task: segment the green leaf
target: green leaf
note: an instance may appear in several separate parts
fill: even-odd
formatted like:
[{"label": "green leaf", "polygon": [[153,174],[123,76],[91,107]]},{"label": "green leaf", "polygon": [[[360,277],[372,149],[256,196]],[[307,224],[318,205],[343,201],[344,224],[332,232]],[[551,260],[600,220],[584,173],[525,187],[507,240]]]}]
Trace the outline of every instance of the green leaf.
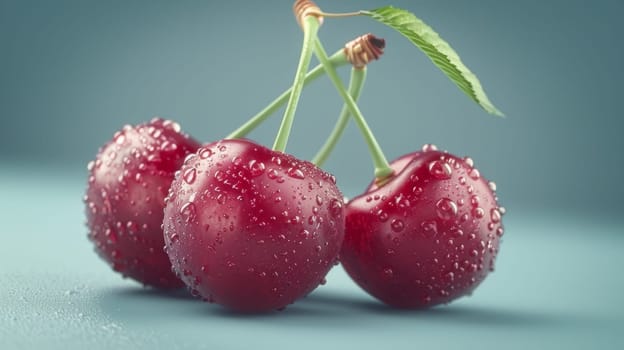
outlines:
[{"label": "green leaf", "polygon": [[503,117],[505,115],[491,103],[481,85],[477,77],[465,66],[456,52],[429,26],[409,11],[391,6],[387,6],[369,11],[361,11],[362,14],[372,17],[373,19],[390,27],[397,31],[404,36],[419,48],[431,59],[433,63],[445,73],[458,87],[486,111],[491,114]]}]

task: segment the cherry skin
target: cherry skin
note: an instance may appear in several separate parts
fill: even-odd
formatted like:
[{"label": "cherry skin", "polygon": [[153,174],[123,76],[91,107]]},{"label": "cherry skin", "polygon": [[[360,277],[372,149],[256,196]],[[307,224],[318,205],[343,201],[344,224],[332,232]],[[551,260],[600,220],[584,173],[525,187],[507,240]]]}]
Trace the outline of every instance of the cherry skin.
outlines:
[{"label": "cherry skin", "polygon": [[151,122],[134,126],[126,126],[115,134],[113,139],[100,149],[95,160],[88,164],[89,177],[85,200],[89,238],[95,245],[95,251],[116,271],[146,285],[162,288],[183,287],[182,282],[171,272],[171,264],[163,249],[164,243],[162,227],[164,201],[176,170],[181,166],[186,156],[200,147],[199,143],[181,132],[178,124],[174,122],[155,118]]},{"label": "cherry skin", "polygon": [[425,145],[423,151],[405,155],[390,163],[396,175],[381,187],[372,183],[365,193],[351,200],[347,206],[345,238],[340,255],[341,264],[354,281],[368,293],[389,305],[401,308],[424,308],[454,300],[473,291],[493,268],[503,230],[501,219],[505,209],[498,207],[494,183],[488,183],[473,166],[471,158],[462,159],[450,154],[437,151],[434,146]]},{"label": "cherry skin", "polygon": [[344,235],[344,210],[343,197],[336,185],[334,177],[309,162],[300,160],[290,155],[271,150],[248,140],[222,140],[200,148],[195,155],[188,158],[173,182],[165,209],[164,224],[166,248],[174,269],[195,295],[240,312],[261,312],[283,308],[316,288],[333,265],[337,263],[337,258]]}]

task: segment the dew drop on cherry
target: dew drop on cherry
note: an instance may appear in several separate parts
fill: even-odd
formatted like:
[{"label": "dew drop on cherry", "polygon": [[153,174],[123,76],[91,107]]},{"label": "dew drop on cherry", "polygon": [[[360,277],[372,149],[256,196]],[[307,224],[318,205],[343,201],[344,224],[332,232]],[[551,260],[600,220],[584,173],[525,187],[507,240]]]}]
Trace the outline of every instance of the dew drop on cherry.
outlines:
[{"label": "dew drop on cherry", "polygon": [[498,227],[496,231],[496,235],[499,237],[502,237],[504,233],[504,228],[502,227]]},{"label": "dew drop on cherry", "polygon": [[255,160],[251,160],[249,163],[250,174],[252,177],[256,177],[262,175],[264,172],[266,168],[264,163]]},{"label": "dew drop on cherry", "polygon": [[197,172],[195,168],[189,168],[184,171],[183,178],[186,183],[190,185],[191,184],[193,184],[196,178],[196,174]]},{"label": "dew drop on cherry", "polygon": [[297,168],[289,168],[287,171],[287,175],[292,178],[297,179],[304,179],[305,177],[304,173],[299,169]]},{"label": "dew drop on cherry", "polygon": [[474,207],[478,207],[480,203],[480,198],[476,195],[472,195],[470,199],[471,201],[471,205]]},{"label": "dew drop on cherry", "polygon": [[484,217],[485,213],[482,207],[477,207],[473,209],[472,212],[473,217],[480,219]]},{"label": "dew drop on cherry", "polygon": [[448,198],[443,198],[438,200],[436,204],[436,212],[439,218],[443,220],[448,220],[452,219],[456,216],[458,211],[458,207],[455,202]]},{"label": "dew drop on cherry", "polygon": [[423,236],[426,238],[432,238],[437,235],[437,225],[436,221],[432,220],[426,220],[421,223],[421,227]]},{"label": "dew drop on cherry", "polygon": [[211,157],[214,153],[211,149],[207,148],[203,148],[199,153],[200,158],[202,159],[206,159]]},{"label": "dew drop on cherry", "polygon": [[436,151],[438,150],[437,146],[433,144],[425,144],[422,146],[422,150],[423,152]]},{"label": "dew drop on cherry", "polygon": [[397,233],[398,233],[404,230],[405,225],[403,221],[399,219],[395,219],[391,222],[391,226],[390,224],[392,230]]},{"label": "dew drop on cherry", "polygon": [[469,173],[469,176],[474,180],[478,180],[480,177],[480,173],[477,168],[473,168]]},{"label": "dew drop on cherry", "polygon": [[429,163],[428,168],[430,173],[434,178],[442,180],[451,178],[452,172],[452,168],[448,163],[436,160]]},{"label": "dew drop on cherry", "polygon": [[343,203],[339,200],[335,198],[334,198],[330,200],[329,206],[329,210],[330,214],[334,217],[338,216],[342,211],[343,205]]},{"label": "dew drop on cherry", "polygon": [[501,215],[500,211],[496,208],[492,208],[490,212],[491,219],[493,223],[499,223],[501,220]]},{"label": "dew drop on cherry", "polygon": [[186,202],[180,209],[180,213],[187,223],[191,221],[195,218],[196,210],[195,204],[192,202]]},{"label": "dew drop on cherry", "polygon": [[495,192],[497,190],[497,186],[495,182],[493,181],[489,181],[488,184],[489,189],[493,192]]}]

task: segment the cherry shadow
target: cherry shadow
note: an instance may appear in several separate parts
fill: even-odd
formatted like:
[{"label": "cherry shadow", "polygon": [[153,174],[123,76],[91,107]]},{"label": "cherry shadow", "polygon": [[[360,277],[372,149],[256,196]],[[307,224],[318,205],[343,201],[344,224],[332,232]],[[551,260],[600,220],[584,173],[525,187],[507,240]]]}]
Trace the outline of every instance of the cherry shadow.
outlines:
[{"label": "cherry shadow", "polygon": [[315,305],[319,304],[330,305],[343,310],[348,309],[361,315],[374,315],[386,319],[409,319],[417,321],[464,324],[500,327],[518,326],[525,327],[572,326],[589,322],[586,318],[573,315],[565,315],[533,310],[506,308],[488,308],[481,305],[471,305],[458,302],[426,309],[400,309],[388,306],[371,297],[353,297],[337,293],[328,293],[319,291],[308,296],[300,302],[306,304]]},{"label": "cherry shadow", "polygon": [[331,327],[356,328],[372,324],[397,322],[419,324],[441,324],[481,327],[556,328],[587,324],[593,321],[572,315],[550,314],[544,311],[495,307],[489,308],[462,302],[421,310],[408,310],[392,308],[362,293],[351,294],[345,291],[337,291],[321,288],[282,310],[263,313],[242,313],[230,310],[219,305],[202,302],[183,289],[165,291],[148,288],[123,287],[104,289],[98,296],[98,302],[101,309],[110,317],[133,321],[144,322],[163,320],[213,319],[230,320],[240,323],[255,324],[259,321],[287,327],[303,327],[311,325]]}]

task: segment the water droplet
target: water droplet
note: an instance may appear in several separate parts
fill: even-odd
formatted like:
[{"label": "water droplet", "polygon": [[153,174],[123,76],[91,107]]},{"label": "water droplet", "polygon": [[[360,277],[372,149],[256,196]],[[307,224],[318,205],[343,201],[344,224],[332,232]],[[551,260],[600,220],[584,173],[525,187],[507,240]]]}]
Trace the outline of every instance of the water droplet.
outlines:
[{"label": "water droplet", "polygon": [[480,198],[476,195],[472,195],[471,198],[471,205],[474,207],[478,207],[480,203]]},{"label": "water droplet", "polygon": [[422,187],[416,186],[415,185],[412,189],[412,193],[417,196],[421,195],[423,192],[424,191]]},{"label": "water droplet", "polygon": [[138,230],[138,226],[135,222],[131,221],[128,221],[126,225],[126,227],[129,233],[131,234],[135,234]]},{"label": "water droplet", "polygon": [[171,245],[172,244],[176,243],[179,239],[179,235],[178,234],[174,232],[175,233],[172,233],[169,237]]},{"label": "water droplet", "polygon": [[459,180],[460,185],[464,185],[466,184],[466,180],[465,177],[461,176],[460,175]]},{"label": "water droplet", "polygon": [[166,128],[172,130],[176,132],[180,132],[181,130],[181,129],[180,125],[176,122],[169,120],[164,120],[162,125]]},{"label": "water droplet", "polygon": [[428,221],[424,221],[421,223],[422,233],[425,238],[432,238],[437,235],[437,223],[433,220],[426,220]]},{"label": "water droplet", "polygon": [[320,195],[316,195],[316,201],[317,205],[321,206],[323,203],[323,199]]},{"label": "water droplet", "polygon": [[111,161],[115,159],[117,155],[117,153],[113,150],[111,151],[107,154],[107,156],[109,161]]},{"label": "water droplet", "polygon": [[277,170],[273,169],[271,169],[267,172],[267,176],[268,178],[273,180],[277,178],[278,177],[278,173]]},{"label": "water droplet", "polygon": [[158,163],[162,161],[160,157],[156,154],[149,154],[147,158],[147,161],[151,163]]},{"label": "water droplet", "polygon": [[287,172],[287,175],[292,178],[299,179],[304,179],[305,177],[304,173],[299,169],[297,168],[289,168]]},{"label": "water droplet", "polygon": [[480,177],[480,173],[477,168],[473,168],[469,173],[469,176],[474,180],[478,180]]},{"label": "water droplet", "polygon": [[178,149],[176,148],[178,147],[176,143],[166,140],[161,144],[160,149],[165,152],[172,152]]},{"label": "water droplet", "polygon": [[448,179],[450,178],[452,173],[452,169],[450,165],[447,163],[437,160],[429,163],[428,168],[431,175],[437,179]]},{"label": "water droplet", "polygon": [[95,166],[95,162],[94,161],[90,161],[87,165],[87,170],[89,171],[93,170]]},{"label": "water droplet", "polygon": [[199,153],[200,158],[205,159],[210,158],[214,153],[211,149],[207,148],[203,148]]},{"label": "water droplet", "polygon": [[479,219],[483,218],[485,214],[484,210],[480,207],[477,207],[473,209],[472,212],[473,217]]},{"label": "water droplet", "polygon": [[501,206],[501,207],[498,208],[499,211],[502,217],[503,216],[506,214],[506,208]]},{"label": "water droplet", "polygon": [[448,233],[452,235],[451,236],[458,238],[464,235],[464,232],[458,227],[454,226],[450,228],[449,229]]},{"label": "water droplet", "polygon": [[384,268],[383,273],[386,278],[392,278],[394,276],[394,272],[392,268],[388,267],[386,268]]},{"label": "water droplet", "polygon": [[299,232],[299,236],[303,239],[307,239],[310,235],[310,232],[308,230],[304,229],[303,229]]},{"label": "water droplet", "polygon": [[234,156],[231,161],[233,165],[238,166],[242,163],[242,159],[240,157],[236,156]]},{"label": "water droplet", "polygon": [[451,282],[454,281],[455,277],[455,276],[454,272],[450,271],[452,272],[448,272],[445,276],[446,279]]},{"label": "water droplet", "polygon": [[343,205],[342,201],[339,200],[335,198],[334,198],[330,200],[329,207],[329,211],[332,216],[335,217],[341,214],[342,213]]},{"label": "water droplet", "polygon": [[436,151],[438,150],[437,146],[433,144],[425,144],[422,146],[422,150],[423,152]]},{"label": "water droplet", "polygon": [[497,186],[495,182],[494,181],[490,181],[489,180],[488,185],[491,191],[495,192],[497,190]]},{"label": "water droplet", "polygon": [[189,168],[184,171],[183,178],[186,183],[190,185],[191,183],[192,185],[196,178],[196,169],[194,168]]},{"label": "water droplet", "polygon": [[497,223],[501,221],[501,214],[497,208],[492,208],[490,212],[492,222],[495,223]]},{"label": "water droplet", "polygon": [[498,227],[496,231],[496,235],[499,237],[502,237],[504,233],[504,228],[502,227]]},{"label": "water droplet", "polygon": [[474,163],[473,159],[469,157],[465,157],[464,160],[464,161],[468,166],[472,168],[473,166],[474,168]]},{"label": "water droplet", "polygon": [[124,134],[119,132],[114,139],[115,139],[115,143],[119,145],[123,145],[126,140],[126,138]]},{"label": "water droplet", "polygon": [[109,228],[108,227],[105,231],[105,235],[107,238],[109,242],[109,243],[114,244],[117,242],[117,237],[116,232]]},{"label": "water droplet", "polygon": [[223,194],[223,193],[219,193],[216,199],[218,204],[222,205],[225,204],[225,203],[227,199],[226,195]]},{"label": "water droplet", "polygon": [[254,177],[261,176],[259,175],[263,174],[266,168],[264,163],[263,162],[259,162],[255,160],[251,160],[249,163],[249,167],[251,176]]},{"label": "water droplet", "polygon": [[404,229],[405,225],[403,221],[398,219],[394,219],[391,223],[391,227],[394,232],[400,232]]},{"label": "water droplet", "polygon": [[195,218],[196,208],[194,203],[192,202],[187,202],[182,206],[180,210],[180,214],[182,215],[186,222],[189,222]]},{"label": "water droplet", "polygon": [[445,220],[449,220],[453,218],[457,215],[458,209],[457,204],[448,198],[443,198],[438,200],[436,204],[436,212],[439,218]]},{"label": "water droplet", "polygon": [[219,170],[218,170],[214,173],[214,177],[217,181],[221,182],[225,179],[226,175],[225,173]]},{"label": "water droplet", "polygon": [[382,210],[379,210],[377,213],[378,218],[381,222],[385,222],[387,221],[389,217],[387,213]]}]

